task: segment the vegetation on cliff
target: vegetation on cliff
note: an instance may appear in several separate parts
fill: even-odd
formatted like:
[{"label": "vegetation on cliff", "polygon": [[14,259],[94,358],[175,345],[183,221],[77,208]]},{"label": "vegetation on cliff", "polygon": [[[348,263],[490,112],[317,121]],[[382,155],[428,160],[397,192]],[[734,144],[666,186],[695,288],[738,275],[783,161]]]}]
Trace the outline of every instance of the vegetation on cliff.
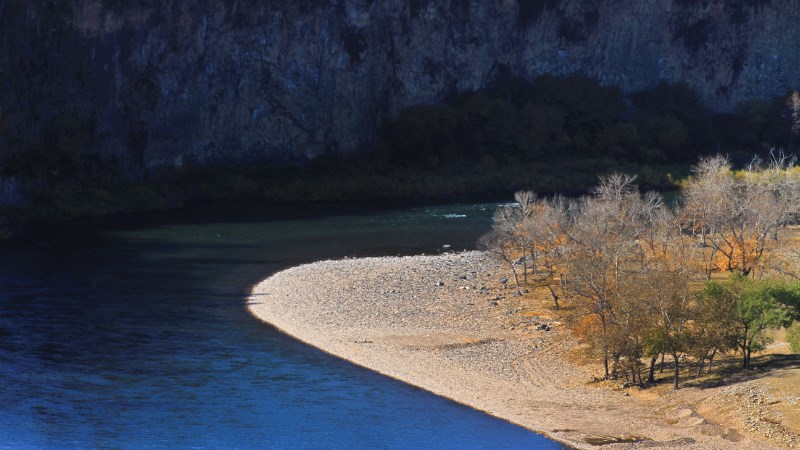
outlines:
[{"label": "vegetation on cliff", "polygon": [[[243,165],[221,162],[216,165],[203,165],[186,161],[181,168],[131,169],[129,161],[101,156],[90,151],[97,121],[76,112],[57,116],[42,129],[41,139],[4,155],[0,164],[0,197],[4,206],[1,228],[18,228],[31,221],[181,206],[191,202],[226,201],[306,202],[436,198],[469,195],[503,196],[520,189],[547,193],[584,194],[600,174],[616,172],[636,173],[643,188],[663,191],[675,189],[678,180],[688,174],[688,163],[698,156],[724,149],[739,163],[745,151],[793,145],[792,108],[783,98],[768,102],[748,102],[730,113],[713,113],[687,85],[663,85],[625,97],[619,89],[600,86],[596,80],[579,76],[563,78],[541,76],[532,82],[501,76],[486,90],[456,94],[441,105],[415,105],[401,111],[396,119],[385,124],[379,141],[358,155],[325,153],[303,167],[264,163]],[[141,177],[130,177],[131,171],[142,171]]]},{"label": "vegetation on cliff", "polygon": [[404,109],[395,120],[388,124],[377,152],[392,163],[416,166],[451,165],[478,162],[488,167],[528,161],[599,158],[647,165],[674,164],[691,164],[700,156],[725,152],[738,164],[746,163],[755,151],[764,157],[773,146],[793,151],[792,107],[783,96],[767,101],[750,101],[737,106],[733,112],[713,112],[687,84],[662,84],[626,97],[619,89],[602,86],[594,79],[576,75],[564,78],[545,75],[531,81],[499,78],[490,89],[456,94],[442,105],[417,105]]}]

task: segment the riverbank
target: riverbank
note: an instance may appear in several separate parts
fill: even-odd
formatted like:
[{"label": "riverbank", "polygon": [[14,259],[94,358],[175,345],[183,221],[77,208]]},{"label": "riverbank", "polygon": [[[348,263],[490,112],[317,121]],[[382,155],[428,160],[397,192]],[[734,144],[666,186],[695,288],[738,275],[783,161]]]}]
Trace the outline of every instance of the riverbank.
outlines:
[{"label": "riverbank", "polygon": [[521,163],[488,167],[478,164],[467,164],[453,168],[373,167],[353,161],[330,161],[301,166],[278,166],[265,164],[236,168],[185,168],[152,175],[150,181],[88,180],[50,184],[21,182],[14,202],[0,197],[0,218],[0,240],[23,236],[33,229],[58,225],[68,220],[141,212],[166,211],[211,205],[254,204],[282,206],[293,205],[340,205],[364,203],[380,204],[382,208],[412,203],[451,202],[455,199],[508,199],[515,190],[526,189],[542,193],[583,194],[595,185],[598,173],[618,172],[636,174],[643,189],[670,191],[675,189],[680,178],[688,174],[688,165],[647,165],[617,162],[613,160],[586,158],[561,162]]},{"label": "riverbank", "polygon": [[718,388],[702,390],[692,388],[657,396],[647,391],[626,390],[589,382],[597,373],[597,366],[574,363],[578,345],[566,330],[546,309],[530,310],[524,298],[503,287],[504,271],[480,252],[397,258],[374,258],[326,261],[297,267],[278,273],[254,287],[248,305],[254,315],[296,338],[336,356],[544,434],[581,449],[602,443],[605,448],[651,447],[666,448],[782,448],[715,416],[714,420],[701,414],[704,397],[730,399]]}]

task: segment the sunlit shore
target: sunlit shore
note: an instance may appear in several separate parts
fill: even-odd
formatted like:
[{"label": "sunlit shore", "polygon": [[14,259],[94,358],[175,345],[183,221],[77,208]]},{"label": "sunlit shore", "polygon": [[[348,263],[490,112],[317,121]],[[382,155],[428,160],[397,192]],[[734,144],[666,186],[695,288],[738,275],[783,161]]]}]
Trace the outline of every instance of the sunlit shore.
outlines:
[{"label": "sunlit shore", "polygon": [[514,290],[502,288],[503,271],[480,252],[397,258],[374,258],[325,261],[297,267],[278,273],[254,287],[248,304],[252,314],[300,340],[336,356],[483,411],[582,449],[605,443],[604,448],[781,448],[773,443],[705,413],[709,405],[703,398],[724,399],[717,390],[688,388],[664,397],[589,383],[598,367],[574,364],[569,356],[576,345],[564,327],[543,311],[530,310]]}]

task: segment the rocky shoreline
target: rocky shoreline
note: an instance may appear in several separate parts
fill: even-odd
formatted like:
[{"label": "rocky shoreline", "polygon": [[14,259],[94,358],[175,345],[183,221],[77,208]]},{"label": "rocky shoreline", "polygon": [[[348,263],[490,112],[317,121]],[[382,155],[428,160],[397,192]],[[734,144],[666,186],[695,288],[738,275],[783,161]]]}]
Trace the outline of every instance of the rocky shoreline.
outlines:
[{"label": "rocky shoreline", "polygon": [[696,448],[700,449],[779,448],[724,424],[712,422],[681,402],[679,395],[664,398],[591,384],[596,367],[572,363],[570,355],[577,345],[567,330],[544,311],[531,310],[516,290],[504,287],[504,270],[481,251],[446,255],[352,259],[319,262],[284,270],[254,286],[247,307],[257,317],[300,340],[336,356],[522,426],[578,448]]}]

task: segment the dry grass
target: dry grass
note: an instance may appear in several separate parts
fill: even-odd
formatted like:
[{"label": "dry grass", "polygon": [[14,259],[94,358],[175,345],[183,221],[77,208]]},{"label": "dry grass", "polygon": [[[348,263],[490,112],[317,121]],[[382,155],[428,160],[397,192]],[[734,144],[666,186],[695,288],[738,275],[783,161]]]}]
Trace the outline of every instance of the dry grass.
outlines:
[{"label": "dry grass", "polygon": [[[656,385],[626,389],[635,397],[660,401],[671,404],[680,405],[698,415],[695,419],[709,428],[709,433],[717,432],[734,441],[741,433],[756,435],[775,444],[789,448],[800,448],[800,355],[792,353],[786,340],[786,331],[782,329],[769,332],[772,342],[765,350],[754,355],[749,370],[741,369],[741,355],[736,353],[717,355],[711,369],[707,367],[699,375],[696,361],[686,358],[681,361],[680,377],[682,389],[675,393],[673,386],[673,361],[667,356],[662,370],[659,360],[655,374]],[[556,310],[549,290],[539,286],[518,297],[514,306],[520,317],[535,317],[542,320],[567,324],[568,329],[576,312],[573,304],[562,298],[561,308]],[[579,344],[564,354],[572,364],[601,367],[601,361],[586,344]],[[790,242],[800,249],[800,226],[783,230],[783,242]],[[602,381],[594,384],[601,389],[622,390],[621,381]],[[714,278],[723,279],[727,274],[715,274]],[[676,425],[684,419],[678,417],[672,420]],[[564,339],[574,339],[573,335],[563,334]],[[790,261],[800,266],[800,261]]]}]

